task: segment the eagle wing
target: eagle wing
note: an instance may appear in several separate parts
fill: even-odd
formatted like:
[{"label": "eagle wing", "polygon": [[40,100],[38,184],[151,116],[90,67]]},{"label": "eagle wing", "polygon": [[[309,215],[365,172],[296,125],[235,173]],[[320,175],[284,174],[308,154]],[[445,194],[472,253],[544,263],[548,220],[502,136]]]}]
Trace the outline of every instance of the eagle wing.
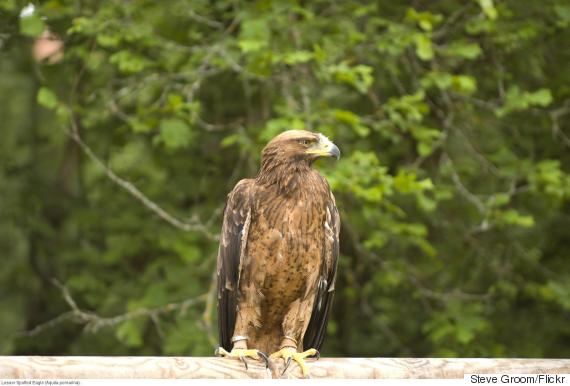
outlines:
[{"label": "eagle wing", "polygon": [[320,350],[324,340],[326,328],[334,294],[337,268],[339,253],[339,242],[340,218],[333,194],[330,192],[330,199],[326,207],[325,234],[325,239],[323,243],[323,261],[319,278],[314,305],[309,323],[303,339],[303,349],[313,348]]},{"label": "eagle wing", "polygon": [[239,282],[243,256],[245,250],[251,216],[251,189],[255,180],[245,179],[238,182],[228,196],[228,200],[225,207],[217,261],[218,316],[218,324],[220,343],[223,348],[229,351],[232,347],[231,339],[234,332],[238,300]]}]

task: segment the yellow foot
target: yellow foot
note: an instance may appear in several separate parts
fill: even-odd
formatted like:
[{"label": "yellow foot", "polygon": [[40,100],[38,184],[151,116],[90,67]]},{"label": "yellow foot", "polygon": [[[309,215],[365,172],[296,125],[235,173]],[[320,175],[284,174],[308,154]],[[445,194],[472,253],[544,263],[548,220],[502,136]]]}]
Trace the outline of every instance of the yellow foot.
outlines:
[{"label": "yellow foot", "polygon": [[318,358],[319,352],[313,348],[300,353],[296,351],[296,349],[292,347],[284,347],[276,352],[270,355],[271,359],[283,358],[285,362],[285,367],[281,375],[283,375],[289,366],[292,360],[298,364],[302,371],[303,376],[307,378],[309,371],[305,361],[307,357],[317,356]]},{"label": "yellow foot", "polygon": [[226,351],[223,347],[219,347],[215,352],[216,356],[219,356],[233,358],[241,360],[244,364],[247,372],[248,368],[248,364],[245,358],[251,358],[257,360],[263,359],[267,368],[269,367],[269,363],[267,355],[261,351],[254,349],[247,349],[233,348],[230,352]]}]

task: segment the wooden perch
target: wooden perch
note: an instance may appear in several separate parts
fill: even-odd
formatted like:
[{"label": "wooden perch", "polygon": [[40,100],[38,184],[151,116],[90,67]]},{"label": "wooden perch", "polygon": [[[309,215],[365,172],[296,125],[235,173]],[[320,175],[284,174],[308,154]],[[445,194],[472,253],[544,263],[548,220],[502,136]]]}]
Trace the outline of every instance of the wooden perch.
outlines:
[{"label": "wooden perch", "polygon": [[[196,357],[86,357],[6,356],[0,358],[0,379],[29,378],[54,378],[83,379],[120,378],[271,378],[273,374],[260,363],[250,360],[248,372],[240,361],[226,358]],[[570,373],[570,359],[473,359],[403,358],[322,358],[309,363],[311,378],[463,378],[464,374],[535,374],[539,373],[548,374]],[[299,368],[294,363],[283,377],[292,378],[301,377]],[[283,363],[280,359],[277,370],[280,375]]]}]

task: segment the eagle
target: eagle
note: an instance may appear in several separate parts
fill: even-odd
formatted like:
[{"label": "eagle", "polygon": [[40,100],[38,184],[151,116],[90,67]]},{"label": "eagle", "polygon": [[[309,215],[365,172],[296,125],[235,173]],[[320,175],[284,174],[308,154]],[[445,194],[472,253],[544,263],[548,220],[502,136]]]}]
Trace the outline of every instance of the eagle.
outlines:
[{"label": "eagle", "polygon": [[319,157],[340,157],[340,149],[323,134],[302,130],[288,130],[276,136],[262,149],[261,166],[256,178],[240,180],[229,194],[224,212],[217,262],[218,323],[220,344],[218,355],[242,359],[247,369],[246,358],[263,359],[269,364],[266,353],[270,353],[269,359],[282,358],[288,367],[292,360],[300,366],[304,376],[308,374],[305,358],[318,355],[323,343],[334,292],[339,252],[340,220],[334,197],[327,181],[312,165]]}]

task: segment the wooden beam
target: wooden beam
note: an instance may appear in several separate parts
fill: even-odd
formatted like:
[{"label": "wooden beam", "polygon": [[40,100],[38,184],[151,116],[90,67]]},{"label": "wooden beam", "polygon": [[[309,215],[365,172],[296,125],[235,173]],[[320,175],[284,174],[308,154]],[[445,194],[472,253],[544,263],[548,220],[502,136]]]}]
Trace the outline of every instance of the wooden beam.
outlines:
[{"label": "wooden beam", "polygon": [[[272,373],[263,365],[250,360],[247,372],[240,361],[226,358],[194,357],[110,357],[0,356],[0,379],[29,378],[61,378],[82,379],[121,378],[272,378]],[[309,365],[312,378],[461,378],[466,374],[535,374],[539,373],[554,374],[570,373],[570,359],[468,359],[410,358],[322,358],[317,361],[311,361]],[[292,364],[284,377],[293,378],[302,376],[297,364]],[[274,373],[279,375],[284,364],[280,359]]]}]

